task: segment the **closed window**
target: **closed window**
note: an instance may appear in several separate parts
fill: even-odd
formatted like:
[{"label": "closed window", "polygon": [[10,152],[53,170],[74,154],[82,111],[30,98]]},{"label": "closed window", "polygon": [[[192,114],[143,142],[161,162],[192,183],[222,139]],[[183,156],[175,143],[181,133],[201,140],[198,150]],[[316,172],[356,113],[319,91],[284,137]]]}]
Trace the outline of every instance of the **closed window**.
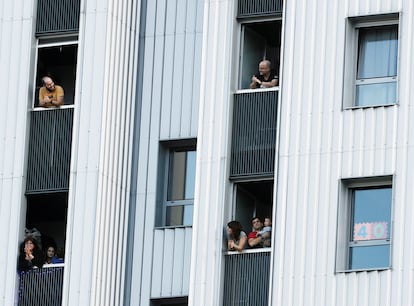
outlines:
[{"label": "closed window", "polygon": [[344,83],[344,107],[363,107],[392,105],[397,103],[398,97],[398,34],[399,29],[398,22],[398,14],[391,14],[387,15],[359,17],[350,18],[348,23],[346,45],[346,53]]},{"label": "closed window", "polygon": [[358,49],[358,58],[356,84],[356,89],[355,102],[356,106],[379,105],[396,103],[397,77],[398,34],[398,25],[392,25],[390,26],[359,28],[359,32]]},{"label": "closed window", "polygon": [[352,213],[350,237],[349,250],[349,269],[353,270],[359,269],[385,268],[390,266],[390,236],[391,214],[392,192],[391,186],[382,186],[380,187],[371,187],[355,188],[350,190],[352,197]]},{"label": "closed window", "polygon": [[392,218],[392,201],[393,197],[392,176],[381,177],[348,179],[342,181],[340,204],[338,218],[337,267],[337,271],[379,270],[384,269],[388,269],[391,265]]},{"label": "closed window", "polygon": [[164,179],[161,187],[162,193],[162,208],[159,215],[162,221],[156,223],[160,226],[191,226],[193,221],[193,211],[195,180],[196,154],[195,141],[190,141],[189,145],[179,146],[175,146],[179,143],[166,143],[161,151],[161,164],[164,170],[161,175]]}]

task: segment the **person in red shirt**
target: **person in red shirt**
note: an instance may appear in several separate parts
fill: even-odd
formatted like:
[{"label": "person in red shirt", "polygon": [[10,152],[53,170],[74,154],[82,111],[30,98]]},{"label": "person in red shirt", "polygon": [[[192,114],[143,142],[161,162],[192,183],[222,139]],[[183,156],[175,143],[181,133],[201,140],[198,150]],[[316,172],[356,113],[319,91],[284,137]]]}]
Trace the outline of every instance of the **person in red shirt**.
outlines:
[{"label": "person in red shirt", "polygon": [[263,247],[263,245],[262,244],[264,239],[263,236],[258,236],[258,232],[260,232],[263,228],[263,224],[259,218],[258,217],[254,217],[251,221],[252,227],[253,227],[253,231],[248,234],[248,243],[251,249],[252,248],[256,248]]}]

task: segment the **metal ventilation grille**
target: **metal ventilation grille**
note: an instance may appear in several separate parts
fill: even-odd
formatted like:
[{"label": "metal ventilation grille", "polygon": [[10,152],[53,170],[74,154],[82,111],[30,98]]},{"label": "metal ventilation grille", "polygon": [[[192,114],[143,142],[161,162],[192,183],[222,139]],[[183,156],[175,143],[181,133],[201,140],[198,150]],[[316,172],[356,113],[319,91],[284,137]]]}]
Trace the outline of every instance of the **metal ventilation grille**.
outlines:
[{"label": "metal ventilation grille", "polygon": [[274,172],[275,148],[276,144],[277,110],[278,91],[266,91],[243,93],[238,93],[234,95],[233,117],[231,159],[230,176],[231,179],[246,177],[253,177],[272,176]]},{"label": "metal ventilation grille", "polygon": [[32,112],[30,131],[29,150],[27,176],[26,194],[42,192],[59,191],[67,191],[69,187],[69,181],[70,159],[72,134],[73,108],[60,109]]},{"label": "metal ventilation grille", "polygon": [[37,9],[36,32],[36,36],[55,34],[60,33],[69,33],[78,32],[79,28],[80,0],[38,0]]},{"label": "metal ventilation grille", "polygon": [[56,306],[61,305],[62,299],[63,278],[64,270],[63,265],[58,267],[54,267],[30,270],[30,271],[21,273],[19,283],[19,297],[18,306]]},{"label": "metal ventilation grille", "polygon": [[270,251],[252,253],[230,254],[225,255],[225,272],[224,283],[223,306],[237,306],[242,305],[267,306],[268,304],[269,281],[270,273]]},{"label": "metal ventilation grille", "polygon": [[282,15],[282,0],[238,0],[238,7],[237,18],[244,18],[256,16],[278,15]]}]

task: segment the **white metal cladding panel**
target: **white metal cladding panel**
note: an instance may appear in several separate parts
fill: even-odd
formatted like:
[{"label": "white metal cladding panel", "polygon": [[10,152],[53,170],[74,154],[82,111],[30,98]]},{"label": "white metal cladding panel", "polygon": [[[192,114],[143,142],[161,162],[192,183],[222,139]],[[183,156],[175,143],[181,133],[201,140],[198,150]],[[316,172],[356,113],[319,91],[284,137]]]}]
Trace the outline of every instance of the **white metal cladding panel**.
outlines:
[{"label": "white metal cladding panel", "polygon": [[[414,305],[413,285],[414,281],[414,242],[412,238],[414,211],[411,205],[414,199],[412,168],[414,164],[414,137],[413,108],[411,104],[414,64],[411,54],[414,44],[413,20],[414,10],[412,2],[408,0],[343,1],[313,0],[309,1],[285,1],[284,27],[284,54],[281,81],[281,115],[278,168],[276,229],[272,297],[272,305],[296,305],[319,306],[324,305],[351,306],[399,306]],[[393,188],[392,269],[380,272],[335,273],[336,238],[339,178],[348,177],[374,176],[394,174]],[[400,12],[399,71],[399,106],[393,106],[342,111],[342,78],[344,62],[345,21],[346,17],[372,14]]]},{"label": "white metal cladding panel", "polygon": [[183,268],[189,265],[189,259],[191,251],[192,228],[171,228],[169,229],[155,229],[154,234],[154,250],[152,266],[151,291],[151,298],[156,298],[176,296],[184,296],[188,295],[189,269]]},{"label": "white metal cladding panel", "polygon": [[[68,267],[64,283],[63,305],[123,305],[127,222],[130,188],[133,116],[134,113],[138,38],[138,28],[140,1],[112,1],[85,1],[85,10],[81,12],[78,70],[77,95],[75,110],[73,156],[69,202],[67,240]],[[84,253],[91,254],[85,258]]]},{"label": "white metal cladding panel", "polygon": [[16,267],[18,244],[22,240],[25,217],[24,191],[25,183],[24,178],[26,151],[26,138],[28,134],[28,108],[31,98],[28,94],[32,89],[32,73],[31,66],[33,58],[32,47],[33,43],[32,34],[32,28],[35,9],[34,2],[27,2],[23,0],[15,1],[0,1],[0,89],[2,93],[0,117],[0,231],[4,233],[2,243],[5,251],[0,254],[0,305],[13,305],[15,300],[16,280]]},{"label": "white metal cladding panel", "polygon": [[199,81],[201,42],[198,38],[202,31],[198,26],[198,21],[202,16],[202,0],[193,1],[185,0],[169,1],[161,0],[148,3],[147,28],[145,34],[146,44],[151,42],[153,36],[156,43],[152,59],[153,63],[152,70],[144,72],[144,78],[152,78],[149,87],[143,87],[144,92],[149,90],[158,91],[160,95],[154,95],[145,103],[161,103],[161,110],[158,118],[160,127],[159,136],[162,140],[171,139],[196,137],[197,133],[198,100],[199,92]]}]

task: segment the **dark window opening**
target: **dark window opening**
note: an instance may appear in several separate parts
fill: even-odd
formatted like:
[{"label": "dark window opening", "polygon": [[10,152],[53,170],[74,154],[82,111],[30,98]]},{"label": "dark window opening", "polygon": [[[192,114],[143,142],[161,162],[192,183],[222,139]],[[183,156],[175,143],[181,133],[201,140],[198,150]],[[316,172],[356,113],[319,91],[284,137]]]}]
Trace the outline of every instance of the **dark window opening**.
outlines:
[{"label": "dark window opening", "polygon": [[188,304],[188,297],[179,297],[177,298],[170,298],[156,299],[152,299],[151,302],[151,306],[187,306]]},{"label": "dark window opening", "polygon": [[248,23],[242,24],[241,30],[242,32],[241,43],[240,68],[240,73],[239,86],[243,89],[248,89],[253,75],[258,73],[258,66],[260,61],[265,60],[269,60],[271,63],[271,68],[273,73],[279,76],[281,41],[281,33],[282,25],[280,20],[275,21]]},{"label": "dark window opening", "polygon": [[47,76],[51,76],[55,84],[61,86],[64,91],[64,104],[69,105],[74,104],[75,84],[76,78],[77,56],[77,51],[78,47],[77,44],[69,44],[65,45],[46,47],[39,46],[38,51],[37,64],[35,101],[34,106],[39,107],[39,91],[42,86],[42,77]]},{"label": "dark window opening", "polygon": [[67,219],[68,197],[68,193],[64,192],[56,192],[58,193],[36,194],[27,195],[26,227],[27,230],[31,231],[35,228],[40,232],[41,236],[39,244],[45,255],[49,245],[55,247],[56,256],[63,261],[65,248]]},{"label": "dark window opening", "polygon": [[254,217],[259,217],[263,223],[264,221],[264,217],[272,217],[273,205],[273,180],[265,180],[267,181],[244,182],[235,184],[236,189],[235,220],[239,221],[242,225],[243,231],[247,234],[252,231],[251,219]]}]

